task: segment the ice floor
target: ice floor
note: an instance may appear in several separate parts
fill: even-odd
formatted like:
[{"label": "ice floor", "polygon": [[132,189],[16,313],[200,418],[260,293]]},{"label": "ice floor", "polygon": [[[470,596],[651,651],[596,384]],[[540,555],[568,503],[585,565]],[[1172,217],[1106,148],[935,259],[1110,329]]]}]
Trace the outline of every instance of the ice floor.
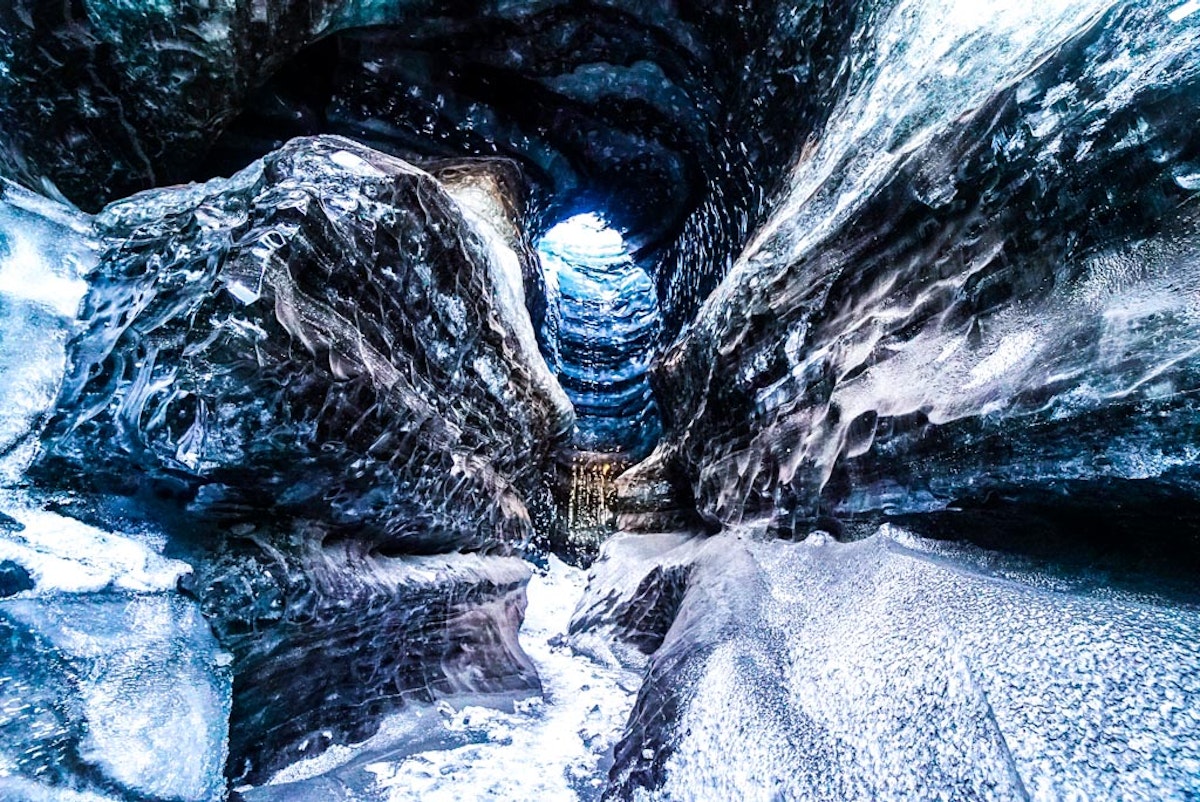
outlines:
[{"label": "ice floor", "polygon": [[[598,799],[605,785],[612,750],[629,716],[640,677],[624,669],[602,666],[558,643],[586,584],[586,573],[551,557],[547,569],[537,569],[528,589],[529,605],[520,636],[522,645],[535,663],[544,686],[544,696],[517,702],[512,712],[472,705],[457,710],[444,704],[424,712],[425,723],[415,722],[412,709],[386,722],[377,736],[356,747],[335,747],[319,757],[292,766],[274,777],[270,785],[244,791],[246,801],[323,799],[452,802],[464,800],[526,800],[574,802]],[[414,741],[430,747],[413,749]]]}]

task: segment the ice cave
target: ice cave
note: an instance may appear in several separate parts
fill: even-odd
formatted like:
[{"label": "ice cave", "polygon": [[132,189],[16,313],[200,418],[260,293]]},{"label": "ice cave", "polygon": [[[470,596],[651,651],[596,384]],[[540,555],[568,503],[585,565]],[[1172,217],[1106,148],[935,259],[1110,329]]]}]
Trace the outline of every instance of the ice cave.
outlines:
[{"label": "ice cave", "polygon": [[0,0],[0,802],[839,802],[843,800],[1200,800],[1200,1],[1163,0]]}]

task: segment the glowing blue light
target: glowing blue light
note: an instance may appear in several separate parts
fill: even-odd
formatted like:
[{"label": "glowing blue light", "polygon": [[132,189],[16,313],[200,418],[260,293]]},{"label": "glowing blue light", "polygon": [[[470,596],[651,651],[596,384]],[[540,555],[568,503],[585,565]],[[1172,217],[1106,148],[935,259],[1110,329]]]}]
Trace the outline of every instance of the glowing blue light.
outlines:
[{"label": "glowing blue light", "polygon": [[596,213],[584,213],[555,224],[536,244],[545,276],[548,307],[542,341],[547,344],[547,359],[576,408],[577,420],[574,443],[583,450],[622,451],[638,457],[652,447],[660,432],[657,411],[645,372],[656,347],[660,320],[657,295],[653,280],[631,256],[620,232],[612,228]]},{"label": "glowing blue light", "polygon": [[627,249],[623,238],[619,231],[609,227],[605,220],[595,213],[583,213],[555,224],[539,241],[537,247],[540,252],[575,261],[622,259],[628,258]]}]

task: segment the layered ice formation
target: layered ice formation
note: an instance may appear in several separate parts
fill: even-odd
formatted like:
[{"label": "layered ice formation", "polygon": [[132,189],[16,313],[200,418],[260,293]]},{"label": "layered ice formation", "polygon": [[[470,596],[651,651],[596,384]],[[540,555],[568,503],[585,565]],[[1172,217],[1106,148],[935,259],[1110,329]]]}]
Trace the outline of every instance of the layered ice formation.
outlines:
[{"label": "layered ice formation", "polygon": [[554,346],[549,362],[577,413],[572,444],[577,450],[618,454],[625,460],[636,461],[647,456],[659,437],[660,424],[647,373],[657,349],[661,323],[654,285],[647,272],[634,262],[621,235],[594,214],[581,214],[554,225],[536,244],[545,273],[548,311],[543,339]]}]

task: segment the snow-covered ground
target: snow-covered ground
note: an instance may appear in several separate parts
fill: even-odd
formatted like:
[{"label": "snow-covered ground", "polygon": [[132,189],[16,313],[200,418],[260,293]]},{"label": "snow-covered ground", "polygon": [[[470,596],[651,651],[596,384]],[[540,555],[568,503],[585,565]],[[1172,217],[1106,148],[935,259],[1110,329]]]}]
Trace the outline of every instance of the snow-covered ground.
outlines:
[{"label": "snow-covered ground", "polygon": [[570,802],[598,799],[605,785],[612,751],[630,713],[641,677],[625,669],[603,666],[563,645],[557,645],[583,592],[587,574],[550,556],[548,570],[537,569],[528,589],[529,605],[519,639],[536,665],[544,686],[544,695],[517,702],[511,712],[474,705],[456,709],[444,703],[423,713],[409,709],[386,721],[378,734],[362,745],[332,748],[321,756],[294,765],[276,775],[269,786],[246,791],[247,802],[270,800],[348,799],[433,802],[471,800]]},{"label": "snow-covered ground", "polygon": [[367,766],[392,801],[410,800],[458,802],[467,799],[528,800],[581,800],[598,798],[605,782],[611,750],[630,714],[638,678],[623,670],[603,667],[574,653],[566,646],[554,645],[555,638],[566,633],[572,611],[583,592],[585,573],[552,557],[549,572],[537,574],[530,583],[527,617],[521,633],[522,644],[537,666],[545,688],[545,696],[518,703],[514,714],[474,706],[463,709],[446,721],[448,730],[484,729],[487,741],[451,749],[424,751],[397,762],[381,761]]}]

